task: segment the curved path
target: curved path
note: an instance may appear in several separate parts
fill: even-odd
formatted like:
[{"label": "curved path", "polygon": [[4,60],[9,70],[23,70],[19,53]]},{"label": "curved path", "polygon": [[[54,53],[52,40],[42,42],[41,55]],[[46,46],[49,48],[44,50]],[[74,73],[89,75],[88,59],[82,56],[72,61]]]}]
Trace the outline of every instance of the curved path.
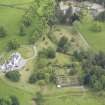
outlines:
[{"label": "curved path", "polygon": [[24,60],[28,61],[34,59],[37,55],[37,50],[36,46],[32,46],[33,48],[33,54],[34,52],[33,56],[27,59]]}]

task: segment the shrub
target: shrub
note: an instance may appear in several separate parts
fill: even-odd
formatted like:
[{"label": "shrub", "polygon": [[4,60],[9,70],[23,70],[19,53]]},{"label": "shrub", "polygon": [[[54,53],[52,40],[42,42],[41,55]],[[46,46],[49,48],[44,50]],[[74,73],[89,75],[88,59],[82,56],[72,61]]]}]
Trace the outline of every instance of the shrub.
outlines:
[{"label": "shrub", "polygon": [[42,80],[45,79],[45,74],[42,72],[38,71],[38,72],[31,74],[31,76],[29,78],[29,83],[33,84],[37,82],[38,80]]},{"label": "shrub", "polygon": [[29,27],[31,25],[32,21],[30,17],[26,16],[25,18],[24,16],[23,22],[24,26]]},{"label": "shrub", "polygon": [[68,42],[68,38],[64,36],[62,37],[61,38],[59,42],[58,41],[58,46],[57,51],[60,52],[64,52],[64,53],[68,51],[70,46],[70,43]]},{"label": "shrub", "polygon": [[18,82],[20,80],[20,76],[21,76],[19,72],[17,71],[10,71],[4,75],[10,80],[14,82]]},{"label": "shrub", "polygon": [[15,96],[10,96],[11,101],[11,105],[20,105],[18,98]]},{"label": "shrub", "polygon": [[5,37],[7,33],[6,32],[6,31],[3,26],[0,26],[0,37]]},{"label": "shrub", "polygon": [[40,55],[45,57],[49,58],[53,59],[51,58],[55,58],[56,54],[56,52],[54,48],[50,47],[46,48],[48,49],[42,49],[44,50],[40,52]]},{"label": "shrub", "polygon": [[19,45],[16,40],[11,40],[7,43],[6,48],[7,51],[15,50],[20,47],[20,43]]},{"label": "shrub", "polygon": [[36,83],[37,80],[36,75],[35,73],[34,73],[30,75],[29,79],[29,83],[33,84]]},{"label": "shrub", "polygon": [[11,105],[11,101],[10,100],[6,98],[7,99],[1,98],[0,99],[0,105]]},{"label": "shrub", "polygon": [[105,22],[105,11],[102,12],[95,18],[100,21]]},{"label": "shrub", "polygon": [[47,50],[46,54],[48,58],[55,58],[56,54],[56,52],[53,48],[49,47]]},{"label": "shrub", "polygon": [[93,23],[91,27],[91,31],[96,32],[101,32],[102,31],[102,27],[100,23],[98,22],[94,22],[96,23]]},{"label": "shrub", "polygon": [[73,68],[69,71],[69,75],[72,76],[76,74],[77,72],[78,71],[74,68]]}]

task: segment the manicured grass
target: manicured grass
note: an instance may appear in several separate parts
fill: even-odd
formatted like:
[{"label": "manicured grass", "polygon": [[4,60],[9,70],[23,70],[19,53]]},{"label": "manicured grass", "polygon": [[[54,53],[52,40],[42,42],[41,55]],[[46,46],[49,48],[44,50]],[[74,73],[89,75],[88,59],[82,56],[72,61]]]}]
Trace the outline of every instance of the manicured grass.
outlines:
[{"label": "manicured grass", "polygon": [[56,63],[59,64],[63,65],[66,64],[70,64],[71,61],[70,56],[66,55],[62,53],[57,53],[56,56]]},{"label": "manicured grass", "polygon": [[[7,36],[3,38],[0,38],[0,53],[4,55],[5,58],[9,58],[11,53],[11,52],[9,53],[5,52],[6,44],[11,40],[16,39],[16,41],[22,45],[25,44],[27,44],[28,37],[27,35],[23,37],[21,36],[19,36],[19,29],[21,22],[22,16],[24,15],[25,11],[20,9],[12,8],[4,6],[6,7],[4,7],[0,6],[0,26],[4,26],[4,28],[5,28],[7,32]],[[7,97],[11,95],[16,95],[18,97],[21,104],[19,105],[31,105],[32,103],[32,97],[34,93],[34,90],[33,93],[29,91],[26,90],[30,90],[31,90],[31,86],[28,87],[28,89],[27,89],[27,85],[24,84],[24,80],[20,83],[13,83],[7,80],[4,81],[0,79],[0,97]],[[20,6],[23,7],[21,6],[25,7],[27,5],[28,8],[30,4],[24,4],[25,3],[31,2],[33,0],[0,0],[0,4],[14,4],[19,3],[19,4],[23,3],[23,5]],[[25,52],[28,50],[30,52],[29,50],[31,50],[31,52],[29,55],[28,51],[27,54],[25,53],[24,56],[27,57],[31,56],[32,52],[33,53],[31,48],[26,50],[24,48],[24,52]],[[21,49],[19,49],[20,51],[21,53]],[[2,76],[0,77],[1,79],[2,77]],[[23,55],[23,52],[22,53]]]},{"label": "manicured grass", "polygon": [[[10,8],[5,6],[4,7],[0,6],[0,26],[4,26],[4,28],[5,28],[7,32],[7,36],[3,38],[0,38],[0,51],[4,51],[5,49],[5,47],[8,41],[14,39],[15,39],[21,44],[25,44],[29,41],[27,41],[28,39],[28,35],[24,36],[25,37],[19,36],[19,30],[22,18],[25,13],[25,10],[18,9],[14,8]],[[7,3],[11,4],[16,3],[21,3],[19,4],[26,2],[28,2],[26,3],[33,1],[31,0],[4,0],[6,1],[0,0],[0,3]],[[26,4],[27,6],[28,8],[30,4]],[[21,5],[21,7],[23,6],[25,5]]]},{"label": "manicured grass", "polygon": [[26,45],[27,46],[24,45],[22,46],[18,49],[18,51],[24,59],[26,59],[30,58],[34,56],[34,51],[33,46],[29,45],[30,46]]},{"label": "manicured grass", "polygon": [[83,94],[77,94],[79,93],[75,94],[77,93],[71,94],[72,93],[68,94],[64,94],[63,96],[63,94],[59,96],[54,95],[56,96],[50,96],[46,99],[45,104],[45,105],[105,105],[104,102],[105,104],[105,102],[104,98],[96,96],[94,96],[90,94],[87,93]]},{"label": "manicured grass", "polygon": [[10,3],[8,4],[13,3],[20,3],[18,4],[23,3],[34,1],[32,0],[0,0],[0,3]]},{"label": "manicured grass", "polygon": [[14,95],[18,97],[20,102],[20,105],[27,105],[28,104],[29,105],[31,103],[32,99],[32,94],[29,93],[23,90],[16,88],[13,87],[8,85],[1,80],[0,81],[0,97],[8,97],[12,95]]},{"label": "manicured grass", "polygon": [[90,16],[91,15],[86,15],[81,23],[78,23],[78,28],[79,30],[82,34],[86,40],[89,44],[92,50],[93,49],[95,51],[105,51],[105,40],[104,42],[105,36],[105,28],[104,30],[105,26],[105,23],[100,23],[102,27],[102,31],[100,32],[95,32],[91,31],[92,23],[93,25],[94,21]]}]

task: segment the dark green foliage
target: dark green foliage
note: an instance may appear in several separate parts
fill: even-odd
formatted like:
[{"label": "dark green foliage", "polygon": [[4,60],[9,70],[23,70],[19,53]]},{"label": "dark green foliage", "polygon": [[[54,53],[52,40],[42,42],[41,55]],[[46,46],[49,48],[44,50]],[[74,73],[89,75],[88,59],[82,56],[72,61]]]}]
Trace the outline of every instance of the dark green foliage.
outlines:
[{"label": "dark green foliage", "polygon": [[36,43],[41,36],[40,34],[35,34],[35,33],[31,36],[29,36],[29,41],[28,39],[30,45],[31,44],[35,44],[35,41]]},{"label": "dark green foliage", "polygon": [[10,97],[11,101],[11,105],[20,105],[18,98],[16,96],[12,96]]},{"label": "dark green foliage", "polygon": [[29,83],[33,84],[34,82],[35,84],[37,80],[36,75],[35,73],[34,73],[30,75],[29,79]]},{"label": "dark green foliage", "polygon": [[55,4],[54,0],[46,0],[48,1],[44,0],[38,0],[34,2],[33,3],[30,7],[26,12],[24,16],[23,15],[22,24],[20,25],[24,25],[27,31],[27,33],[29,36],[29,42],[30,44],[34,44],[40,37],[48,33],[49,29],[50,26],[51,28],[54,23],[54,16],[55,18],[54,14],[54,10]]},{"label": "dark green foliage", "polygon": [[69,75],[72,76],[76,74],[77,72],[78,71],[74,68],[71,68],[69,72]]},{"label": "dark green foliage", "polygon": [[10,96],[9,98],[5,97],[7,98],[0,98],[0,105],[20,105],[17,97],[15,96]]},{"label": "dark green foliage", "polygon": [[105,11],[102,12],[95,18],[100,21],[105,22]]},{"label": "dark green foliage", "polygon": [[51,72],[53,73],[50,73],[49,80],[50,83],[54,83],[55,85],[56,81],[56,78],[55,73]]},{"label": "dark green foliage", "polygon": [[20,44],[15,40],[11,40],[7,43],[6,48],[7,51],[15,50],[20,47]]},{"label": "dark green foliage", "polygon": [[32,83],[36,83],[38,80],[42,80],[46,78],[45,75],[45,73],[39,71],[37,72],[32,74],[29,78],[29,83],[34,84]]},{"label": "dark green foliage", "polygon": [[83,59],[92,58],[94,57],[94,54],[90,51],[86,51],[80,50],[82,51],[74,51],[73,55],[75,58],[76,59],[79,61],[82,61]]},{"label": "dark green foliage", "polygon": [[0,26],[0,37],[5,37],[7,34],[5,28],[2,26]]},{"label": "dark green foliage", "polygon": [[32,21],[30,17],[26,16],[25,18],[24,16],[23,22],[24,26],[29,27],[31,25]]},{"label": "dark green foliage", "polygon": [[59,42],[58,41],[58,46],[57,51],[59,52],[63,52],[64,53],[68,51],[70,46],[70,43],[68,42],[68,38],[64,36],[62,37],[61,38]]},{"label": "dark green foliage", "polygon": [[11,105],[11,101],[8,99],[0,98],[0,105]]},{"label": "dark green foliage", "polygon": [[105,81],[104,83],[105,77],[105,54],[103,52],[95,53],[97,54],[90,52],[92,53],[87,52],[78,53],[81,55],[79,55],[81,59],[78,59],[81,61],[82,65],[82,71],[83,69],[82,73],[81,77],[82,77],[83,84],[84,84],[94,89],[95,90],[100,90],[105,89]]},{"label": "dark green foliage", "polygon": [[55,58],[56,54],[56,52],[54,48],[50,47],[46,49],[43,49],[43,51],[41,51],[39,55],[44,57],[51,58],[51,59]]},{"label": "dark green foliage", "polygon": [[7,72],[5,75],[8,79],[14,82],[18,82],[20,80],[20,76],[21,76],[19,72],[17,71],[9,71],[11,72]]}]

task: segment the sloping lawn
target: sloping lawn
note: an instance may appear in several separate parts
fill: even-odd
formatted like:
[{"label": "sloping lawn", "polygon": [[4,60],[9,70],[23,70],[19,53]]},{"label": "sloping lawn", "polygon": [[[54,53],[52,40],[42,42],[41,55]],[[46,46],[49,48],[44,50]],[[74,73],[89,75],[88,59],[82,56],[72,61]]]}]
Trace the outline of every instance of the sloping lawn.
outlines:
[{"label": "sloping lawn", "polygon": [[14,3],[20,3],[18,4],[22,3],[26,3],[27,1],[27,3],[32,1],[34,0],[0,0],[0,3],[9,3],[7,4]]},{"label": "sloping lawn", "polygon": [[13,95],[18,97],[20,102],[20,105],[30,105],[30,103],[32,100],[32,94],[29,93],[23,90],[18,89],[10,86],[5,83],[1,80],[0,81],[0,97],[7,97]]},{"label": "sloping lawn", "polygon": [[81,23],[77,23],[79,24],[77,25],[79,30],[89,44],[94,51],[105,51],[105,39],[104,41],[105,37],[105,28],[104,30],[105,26],[105,23],[100,23],[102,27],[102,31],[100,32],[95,32],[91,31],[91,28],[94,22],[94,21],[91,17],[87,15],[86,17],[85,15],[85,17]]},{"label": "sloping lawn", "polygon": [[[3,26],[5,29],[7,34],[6,37],[2,38],[0,38],[0,51],[4,51],[5,49],[5,47],[8,41],[14,39],[15,39],[21,44],[26,44],[28,39],[28,35],[21,37],[23,36],[19,36],[19,31],[22,18],[26,11],[21,9],[11,8],[7,6],[0,6],[0,26]],[[19,6],[24,7],[26,6],[28,8],[30,4],[30,2],[34,1],[32,0],[0,0],[0,3],[3,4],[10,4],[10,5],[18,3],[16,4],[23,4],[21,5],[16,5]],[[24,4],[25,3],[27,4]]]}]

